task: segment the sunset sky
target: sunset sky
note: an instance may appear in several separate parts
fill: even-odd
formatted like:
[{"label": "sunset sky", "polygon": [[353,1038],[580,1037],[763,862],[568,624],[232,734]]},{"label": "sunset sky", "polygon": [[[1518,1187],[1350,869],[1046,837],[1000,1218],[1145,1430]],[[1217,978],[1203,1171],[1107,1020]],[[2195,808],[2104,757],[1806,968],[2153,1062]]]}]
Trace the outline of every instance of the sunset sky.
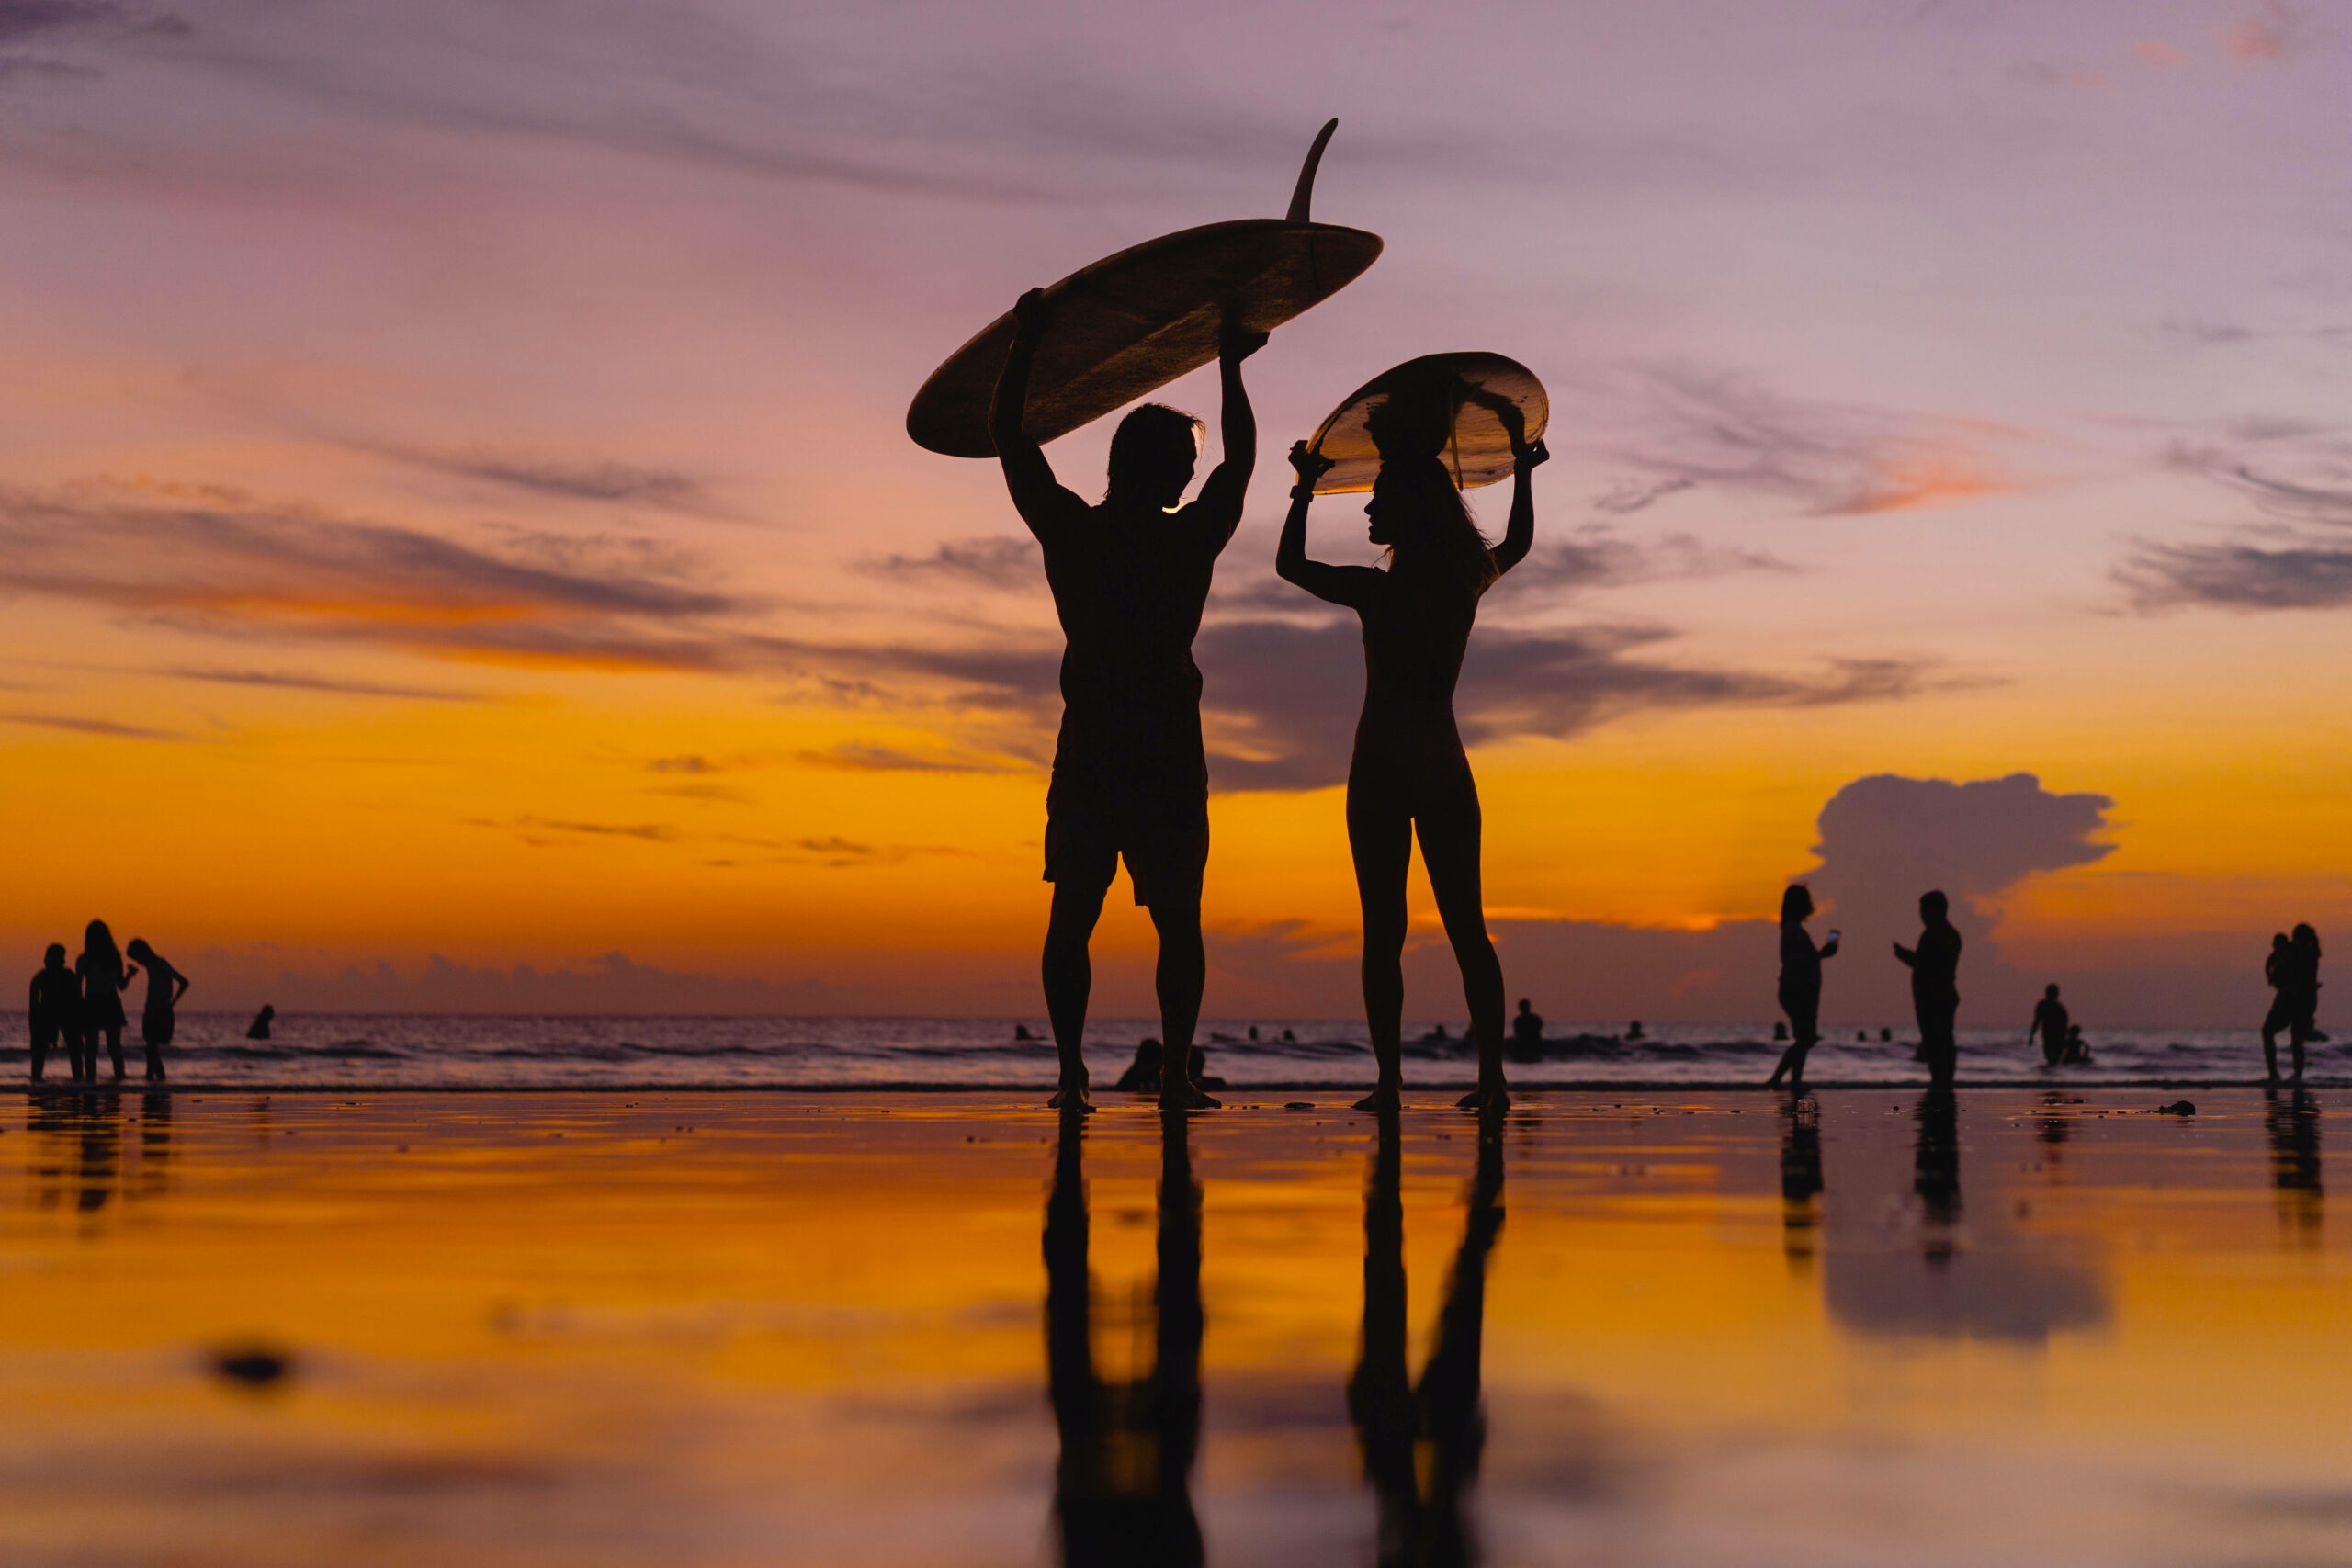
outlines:
[{"label": "sunset sky", "polygon": [[[95,914],[153,942],[197,979],[188,1005],[1033,1012],[1057,638],[1040,569],[991,466],[916,449],[901,422],[922,378],[1023,289],[1165,231],[1281,211],[1315,128],[1338,115],[1315,215],[1383,234],[1384,258],[1250,362],[1263,450],[1201,642],[1214,776],[1210,1015],[1351,1015],[1355,907],[1338,788],[1362,681],[1356,631],[1272,577],[1285,447],[1372,373],[1416,354],[1490,348],[1532,367],[1553,398],[1535,556],[1486,603],[1460,703],[1486,799],[1487,895],[1511,987],[1560,1019],[1770,1017],[1770,917],[1785,879],[1813,873],[1855,952],[1830,972],[1827,1018],[1896,1017],[1910,897],[1935,882],[1967,900],[1969,1023],[2064,978],[2091,1023],[2254,1023],[2270,931],[2352,926],[2352,5],[2215,3],[1538,6],[725,4],[0,0],[0,926],[24,971]],[[1098,1012],[1145,1010],[1149,930],[1120,886],[1099,942]],[[1355,502],[1327,499],[1313,524],[1326,558],[1370,559]],[[1066,482],[1098,493],[1108,421],[1047,448]],[[1458,1017],[1459,990],[1425,953],[1408,1010]],[[1213,376],[1161,394],[1214,419]]]}]

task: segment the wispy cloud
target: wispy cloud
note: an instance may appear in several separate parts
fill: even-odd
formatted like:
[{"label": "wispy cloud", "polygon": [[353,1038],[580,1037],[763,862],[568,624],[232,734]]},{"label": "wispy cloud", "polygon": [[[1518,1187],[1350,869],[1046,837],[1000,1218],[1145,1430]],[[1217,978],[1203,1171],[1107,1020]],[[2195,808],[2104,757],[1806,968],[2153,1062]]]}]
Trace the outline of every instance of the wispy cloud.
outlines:
[{"label": "wispy cloud", "polygon": [[20,712],[0,713],[0,722],[52,728],[63,731],[104,738],[161,742],[187,742],[190,737],[168,731],[95,718]]},{"label": "wispy cloud", "polygon": [[2233,422],[2219,441],[2177,441],[2165,450],[2165,465],[2211,479],[2250,501],[2267,515],[2303,524],[2352,525],[2352,439],[2342,429],[2282,419]]},{"label": "wispy cloud", "polygon": [[346,518],[225,490],[92,484],[51,491],[0,490],[0,589],[79,600],[186,629],[223,634],[372,642],[491,661],[602,668],[715,669],[751,656],[740,620],[764,606],[702,585],[689,561],[658,541],[497,530],[494,545],[472,543],[402,525]]},{"label": "wispy cloud", "polygon": [[1614,457],[1649,474],[1649,479],[1612,490],[1595,503],[1603,512],[1635,512],[1678,491],[1706,485],[1778,497],[1809,515],[1870,514],[1955,502],[2011,489],[1979,449],[1984,427],[1790,398],[1735,374],[1682,367],[1653,369],[1644,382],[1632,432],[1619,443]]},{"label": "wispy cloud", "polygon": [[2352,549],[2318,543],[2303,543],[2273,548],[2248,543],[2186,544],[2146,541],[2113,570],[2114,580],[2128,592],[2134,608],[2146,613],[2189,607],[2221,608],[2244,612],[2337,608],[2352,604]]},{"label": "wispy cloud", "polygon": [[472,703],[486,700],[481,694],[457,690],[382,683],[286,671],[190,668],[164,669],[153,672],[172,679],[223,684],[314,692],[332,694],[438,702]]},{"label": "wispy cloud", "polygon": [[855,569],[869,575],[906,581],[944,581],[1002,592],[1040,591],[1046,587],[1041,553],[1033,539],[1001,536],[988,536],[940,543],[929,555],[895,554],[856,561]]},{"label": "wispy cloud", "polygon": [[382,443],[354,443],[360,448],[421,469],[558,500],[592,503],[627,505],[688,514],[717,515],[722,512],[705,481],[684,472],[605,459],[583,459],[491,447],[444,450]]}]

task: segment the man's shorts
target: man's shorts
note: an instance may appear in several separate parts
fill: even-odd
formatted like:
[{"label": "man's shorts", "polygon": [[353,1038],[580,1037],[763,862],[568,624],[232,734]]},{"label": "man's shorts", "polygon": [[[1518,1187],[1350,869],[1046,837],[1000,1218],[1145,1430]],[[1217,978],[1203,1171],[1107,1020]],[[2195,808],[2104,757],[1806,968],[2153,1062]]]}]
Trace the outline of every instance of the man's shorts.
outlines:
[{"label": "man's shorts", "polygon": [[142,1038],[145,1044],[156,1046],[167,1045],[172,1043],[175,1028],[175,1014],[167,1011],[144,1013],[142,1017]]},{"label": "man's shorts", "polygon": [[1045,840],[1045,880],[1107,887],[1124,856],[1137,906],[1199,902],[1210,845],[1205,795],[1184,796],[1063,787],[1058,782],[1047,798],[1048,819]]}]

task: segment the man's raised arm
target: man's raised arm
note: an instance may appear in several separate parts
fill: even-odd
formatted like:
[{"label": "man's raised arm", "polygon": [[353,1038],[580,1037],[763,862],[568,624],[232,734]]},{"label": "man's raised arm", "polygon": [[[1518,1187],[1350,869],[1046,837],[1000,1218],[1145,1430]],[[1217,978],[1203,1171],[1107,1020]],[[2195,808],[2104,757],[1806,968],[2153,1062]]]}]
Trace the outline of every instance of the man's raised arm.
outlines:
[{"label": "man's raised arm", "polygon": [[1218,547],[1228,542],[1240,521],[1246,491],[1254,468],[1258,429],[1240,371],[1241,363],[1268,342],[1267,333],[1247,332],[1228,321],[1220,337],[1222,402],[1220,427],[1222,459],[1204,483],[1195,502],[1217,529]]},{"label": "man's raised arm", "polygon": [[1043,289],[1034,288],[1023,294],[1014,305],[1015,335],[991,400],[989,417],[990,434],[1014,506],[1033,533],[1039,536],[1085,512],[1083,500],[1058,484],[1040,446],[1023,430],[1029,378],[1035,351],[1051,316]]}]

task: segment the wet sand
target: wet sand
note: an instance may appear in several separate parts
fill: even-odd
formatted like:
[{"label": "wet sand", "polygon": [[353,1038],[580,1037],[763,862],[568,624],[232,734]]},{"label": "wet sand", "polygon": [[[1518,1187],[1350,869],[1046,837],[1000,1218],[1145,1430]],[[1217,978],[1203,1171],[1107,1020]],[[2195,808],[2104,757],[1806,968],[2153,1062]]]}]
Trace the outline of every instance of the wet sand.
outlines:
[{"label": "wet sand", "polygon": [[[1377,1124],[1329,1095],[1235,1095],[1233,1110],[1195,1119],[1172,1167],[1156,1114],[1112,1095],[1075,1145],[1028,1098],[982,1094],[67,1095],[14,1099],[0,1115],[0,1161],[18,1173],[0,1213],[0,1560],[14,1564],[1040,1563],[1056,1558],[1057,1459],[1065,1511],[1112,1530],[1195,1517],[1210,1563],[1374,1562],[1380,1518],[1443,1546],[1456,1476],[1463,1541],[1493,1563],[2352,1563],[2352,1268],[2326,1213],[2325,1164],[2345,1096],[2197,1090],[2194,1117],[2156,1116],[2153,1090],[1824,1090],[1814,1113],[1758,1092],[1549,1093],[1528,1100],[1483,1145],[1476,1122],[1432,1099],[1400,1118],[1393,1190],[1379,1180]],[[1386,1326],[1401,1304],[1405,1378],[1423,1394],[1384,1508],[1365,1463],[1400,1451],[1379,1410]],[[1167,1464],[1191,1438],[1183,1331],[1198,1268],[1197,1462]],[[254,1383],[216,1371],[220,1351],[280,1354],[287,1374]],[[1447,1425],[1444,1392],[1468,1389],[1485,1421]],[[1060,1351],[1060,1423],[1048,1394],[1049,1328]]]}]

